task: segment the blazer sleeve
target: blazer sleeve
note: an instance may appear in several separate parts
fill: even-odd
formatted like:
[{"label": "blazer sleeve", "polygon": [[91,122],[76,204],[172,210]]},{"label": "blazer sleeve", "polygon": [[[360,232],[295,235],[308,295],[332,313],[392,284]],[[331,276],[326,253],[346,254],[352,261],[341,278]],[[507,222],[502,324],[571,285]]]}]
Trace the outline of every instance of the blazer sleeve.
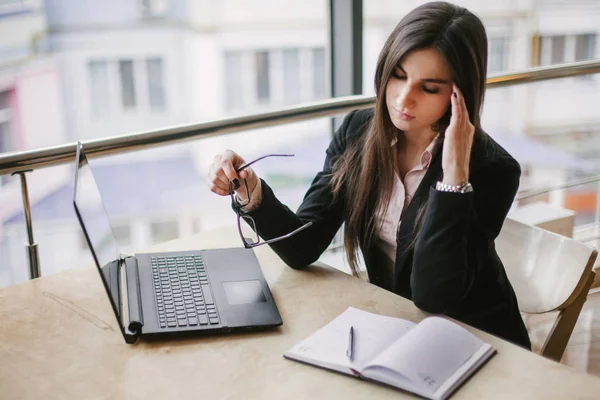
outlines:
[{"label": "blazer sleeve", "polygon": [[288,266],[297,269],[304,268],[317,260],[330,243],[341,225],[344,217],[344,201],[341,196],[335,199],[329,185],[333,166],[335,162],[345,151],[347,144],[350,126],[356,111],[352,111],[344,120],[342,124],[335,134],[326,151],[326,157],[322,170],[315,176],[296,214],[280,202],[266,182],[261,180],[263,195],[260,205],[254,210],[248,213],[254,218],[258,234],[264,239],[270,239],[287,234],[300,227],[308,221],[313,221],[311,226],[284,240],[270,244],[271,247]]},{"label": "blazer sleeve", "polygon": [[423,216],[421,231],[415,243],[411,279],[411,287],[413,300],[416,306],[424,311],[432,313],[445,313],[457,306],[469,292],[478,276],[489,265],[489,252],[493,247],[493,242],[498,235],[518,189],[521,170],[519,165],[511,156],[501,156],[481,167],[471,178],[474,191],[467,194],[443,192],[430,188],[429,202]]}]

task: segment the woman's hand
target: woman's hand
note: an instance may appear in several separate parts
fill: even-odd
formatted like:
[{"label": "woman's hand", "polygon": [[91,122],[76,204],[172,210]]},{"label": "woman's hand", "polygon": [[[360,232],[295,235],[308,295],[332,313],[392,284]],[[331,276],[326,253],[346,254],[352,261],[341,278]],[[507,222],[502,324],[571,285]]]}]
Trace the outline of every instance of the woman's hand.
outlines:
[{"label": "woman's hand", "polygon": [[237,173],[236,169],[245,164],[244,159],[236,153],[230,150],[226,151],[215,156],[213,162],[209,167],[208,180],[209,189],[214,193],[223,196],[229,195],[229,182],[231,182],[240,203],[244,204],[248,203],[248,197],[244,183],[244,179],[246,180],[251,199],[253,199],[253,195],[259,185],[259,178],[250,166]]},{"label": "woman's hand", "polygon": [[443,176],[443,183],[449,185],[458,185],[468,181],[469,177],[469,169],[470,155],[475,129],[470,121],[467,109],[462,94],[456,85],[453,83],[453,93],[451,100],[452,113],[449,126],[445,132],[445,138],[443,146],[442,160]]}]

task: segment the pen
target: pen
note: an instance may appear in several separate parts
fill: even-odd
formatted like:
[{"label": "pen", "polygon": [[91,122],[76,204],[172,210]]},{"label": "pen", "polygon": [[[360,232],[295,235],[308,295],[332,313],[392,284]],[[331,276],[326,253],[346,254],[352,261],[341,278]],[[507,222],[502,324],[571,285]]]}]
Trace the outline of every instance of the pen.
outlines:
[{"label": "pen", "polygon": [[349,335],[349,339],[348,346],[346,354],[349,360],[353,362],[354,356],[354,331],[353,326],[350,326]]}]

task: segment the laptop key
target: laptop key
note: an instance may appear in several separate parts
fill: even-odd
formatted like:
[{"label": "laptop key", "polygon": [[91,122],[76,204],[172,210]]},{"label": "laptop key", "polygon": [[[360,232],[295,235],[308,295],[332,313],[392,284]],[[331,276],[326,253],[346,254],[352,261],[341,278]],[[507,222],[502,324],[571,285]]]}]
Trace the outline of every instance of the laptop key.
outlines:
[{"label": "laptop key", "polygon": [[203,325],[207,325],[209,321],[206,315],[199,315],[198,318],[200,324]]},{"label": "laptop key", "polygon": [[187,326],[188,321],[187,318],[181,318],[179,319],[178,320],[178,325],[181,326]]},{"label": "laptop key", "polygon": [[202,290],[204,294],[206,304],[214,304],[211,291],[209,286],[207,285],[200,285],[202,286]]},{"label": "laptop key", "polygon": [[219,323],[219,319],[217,318],[210,318],[210,324],[217,324]]},{"label": "laptop key", "polygon": [[189,325],[194,326],[198,325],[198,318],[194,317],[190,317],[189,319],[188,317],[188,321]]}]

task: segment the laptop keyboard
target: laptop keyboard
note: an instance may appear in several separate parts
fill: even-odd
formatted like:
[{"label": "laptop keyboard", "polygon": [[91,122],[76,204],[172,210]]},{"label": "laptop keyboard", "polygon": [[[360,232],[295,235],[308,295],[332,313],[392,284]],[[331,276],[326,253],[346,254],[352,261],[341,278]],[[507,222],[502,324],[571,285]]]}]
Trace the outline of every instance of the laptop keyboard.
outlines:
[{"label": "laptop keyboard", "polygon": [[156,297],[159,323],[161,328],[172,328],[176,327],[218,325],[220,321],[209,284],[209,280],[202,257],[198,255],[192,256],[162,257],[151,257],[153,278]]}]

